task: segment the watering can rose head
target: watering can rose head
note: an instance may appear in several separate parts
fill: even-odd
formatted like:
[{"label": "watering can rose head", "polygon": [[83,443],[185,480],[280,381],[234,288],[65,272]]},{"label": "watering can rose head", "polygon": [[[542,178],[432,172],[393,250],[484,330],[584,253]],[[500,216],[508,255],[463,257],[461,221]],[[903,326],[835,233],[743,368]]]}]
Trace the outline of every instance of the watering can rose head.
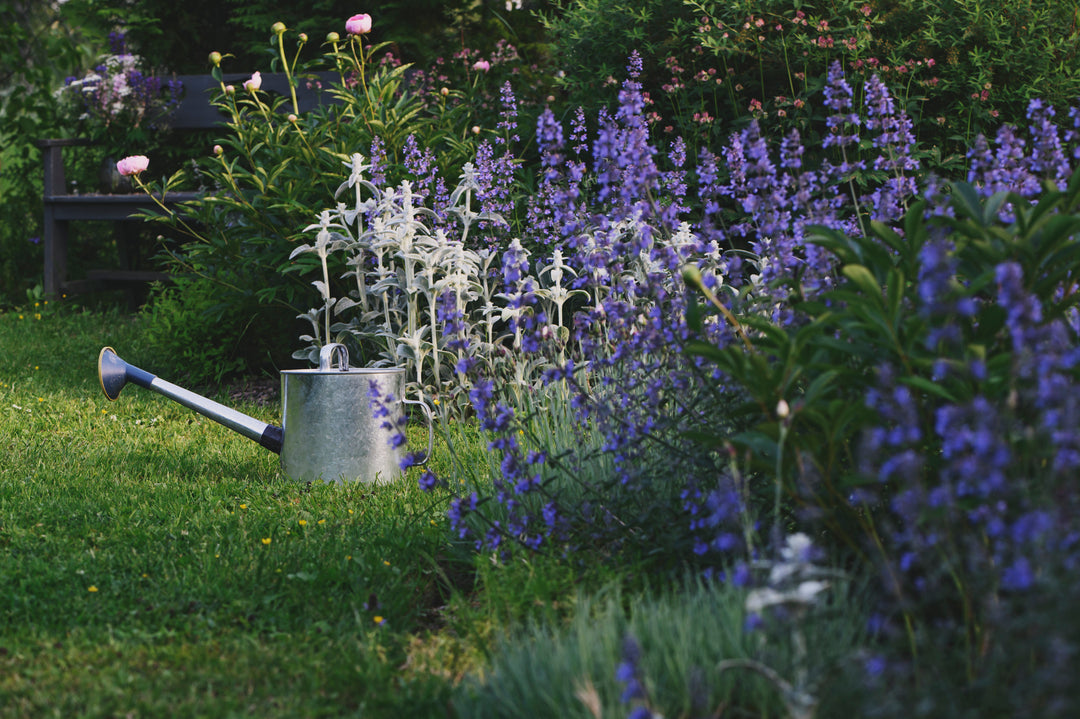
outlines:
[{"label": "watering can rose head", "polygon": [[346,22],[346,31],[351,35],[359,35],[366,34],[371,31],[372,25],[372,19],[370,15],[366,14],[358,14],[349,18]]},{"label": "watering can rose head", "polygon": [[121,176],[128,176],[137,175],[148,168],[149,161],[148,157],[141,155],[137,155],[124,158],[117,162],[117,170]]}]

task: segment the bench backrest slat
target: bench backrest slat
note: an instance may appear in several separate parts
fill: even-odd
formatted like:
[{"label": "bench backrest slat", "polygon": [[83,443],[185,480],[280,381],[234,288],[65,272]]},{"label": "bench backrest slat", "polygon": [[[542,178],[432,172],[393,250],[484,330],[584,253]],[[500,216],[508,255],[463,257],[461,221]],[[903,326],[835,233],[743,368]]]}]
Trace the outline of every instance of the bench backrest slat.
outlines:
[{"label": "bench backrest slat", "polygon": [[[209,75],[181,75],[176,77],[183,83],[184,94],[180,104],[170,119],[169,127],[180,130],[196,130],[213,128],[226,120],[226,116],[210,103],[210,98],[221,89],[219,83]],[[316,80],[299,79],[296,89],[297,99],[301,113],[310,110],[321,104],[335,101],[327,91],[333,82],[341,82],[335,73],[323,72],[316,74]],[[285,73],[262,73],[262,91],[277,94],[288,98],[290,94]],[[234,85],[239,93],[244,94],[242,85],[251,75],[225,74],[222,81],[227,85]],[[291,102],[286,105],[291,110]]]}]

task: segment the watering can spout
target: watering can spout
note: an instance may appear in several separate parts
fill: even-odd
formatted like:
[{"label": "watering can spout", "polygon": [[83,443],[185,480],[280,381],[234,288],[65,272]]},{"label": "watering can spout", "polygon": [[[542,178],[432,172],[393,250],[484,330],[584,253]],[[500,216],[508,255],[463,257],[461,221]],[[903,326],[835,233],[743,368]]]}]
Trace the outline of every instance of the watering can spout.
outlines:
[{"label": "watering can spout", "polygon": [[237,432],[276,453],[281,454],[284,434],[282,428],[265,423],[159,378],[122,360],[111,347],[104,347],[99,354],[98,369],[102,389],[109,400],[116,400],[124,386],[129,382],[157,392]]}]

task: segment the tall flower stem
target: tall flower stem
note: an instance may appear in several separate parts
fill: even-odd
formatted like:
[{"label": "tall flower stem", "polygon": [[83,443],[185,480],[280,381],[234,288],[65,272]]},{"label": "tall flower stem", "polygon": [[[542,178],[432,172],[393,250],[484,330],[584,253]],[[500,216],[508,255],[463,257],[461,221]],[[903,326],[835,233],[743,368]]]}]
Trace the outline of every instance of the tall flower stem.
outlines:
[{"label": "tall flower stem", "polygon": [[284,30],[282,27],[282,31],[276,33],[277,37],[279,54],[281,58],[283,68],[289,88],[293,110],[296,115],[300,113],[293,74],[303,41],[299,45],[291,67],[287,59],[284,47]]}]

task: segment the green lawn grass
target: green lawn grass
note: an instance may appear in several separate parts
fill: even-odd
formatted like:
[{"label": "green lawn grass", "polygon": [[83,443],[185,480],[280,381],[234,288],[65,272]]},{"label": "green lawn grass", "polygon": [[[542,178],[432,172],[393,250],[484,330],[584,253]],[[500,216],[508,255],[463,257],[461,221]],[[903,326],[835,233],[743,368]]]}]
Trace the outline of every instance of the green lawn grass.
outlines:
[{"label": "green lawn grass", "polygon": [[[102,344],[139,354],[138,327],[122,315],[52,310],[44,305],[0,316],[0,716],[226,716],[234,714],[273,716],[395,715],[407,709],[418,716],[445,716],[452,683],[446,673],[409,669],[410,655],[447,651],[421,639],[442,623],[442,608],[472,582],[471,555],[450,542],[441,501],[419,491],[413,476],[387,486],[301,484],[282,476],[275,456],[252,442],[150,391],[129,387],[116,403],[105,399],[96,376],[96,356]],[[277,421],[277,405],[237,407],[267,421]]]}]

